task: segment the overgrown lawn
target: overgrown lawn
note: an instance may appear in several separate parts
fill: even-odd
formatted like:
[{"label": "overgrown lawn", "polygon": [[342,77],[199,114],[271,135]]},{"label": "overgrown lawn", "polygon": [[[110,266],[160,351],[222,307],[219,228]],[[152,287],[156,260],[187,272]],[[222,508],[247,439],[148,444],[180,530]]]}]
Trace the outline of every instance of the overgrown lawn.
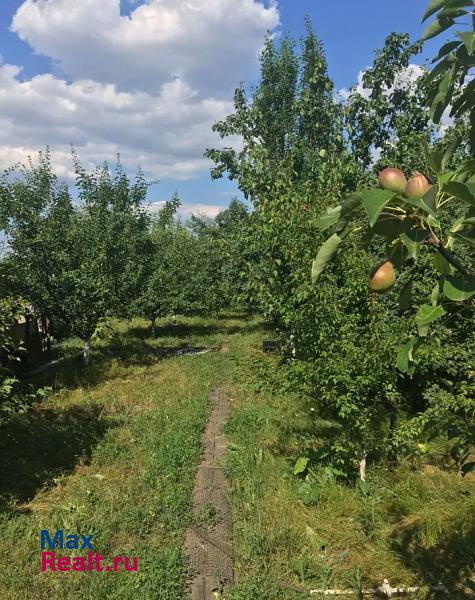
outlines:
[{"label": "overgrown lawn", "polygon": [[[228,352],[217,351],[197,356],[171,357],[166,349],[190,345],[201,347],[228,343],[230,334],[243,328],[244,322],[233,319],[223,320],[182,319],[176,324],[167,321],[161,322],[153,339],[146,322],[115,323],[113,336],[95,346],[91,366],[82,367],[78,344],[72,341],[65,345],[66,360],[37,378],[54,389],[47,399],[28,412],[16,416],[2,429],[0,455],[0,530],[0,597],[6,600],[20,600],[24,598],[131,599],[178,600],[184,596],[186,569],[182,548],[185,529],[192,520],[190,500],[195,470],[200,454],[201,433],[208,411],[208,393],[214,387],[228,384]],[[44,528],[52,534],[62,528],[66,534],[94,534],[94,550],[110,560],[115,556],[138,557],[138,572],[86,573],[41,573],[40,532]],[[59,556],[86,556],[86,551],[56,551]]]},{"label": "overgrown lawn", "polygon": [[294,465],[300,456],[316,457],[318,448],[325,440],[316,432],[324,430],[316,414],[309,411],[307,399],[293,392],[281,374],[277,358],[263,356],[256,344],[254,349],[243,350],[239,368],[239,404],[226,428],[231,441],[229,461],[231,475],[237,581],[229,600],[286,600],[309,597],[309,590],[336,588],[358,590],[380,586],[386,577],[393,586],[421,586],[421,591],[406,598],[444,598],[428,592],[430,586],[442,582],[448,587],[450,599],[472,598],[475,590],[473,563],[475,552],[475,477],[471,475],[462,478],[454,468],[447,470],[436,462],[421,458],[393,467],[368,465],[367,487],[360,488],[357,481],[348,481],[313,457],[310,463],[313,484],[310,492],[303,487],[308,470],[294,476]]}]

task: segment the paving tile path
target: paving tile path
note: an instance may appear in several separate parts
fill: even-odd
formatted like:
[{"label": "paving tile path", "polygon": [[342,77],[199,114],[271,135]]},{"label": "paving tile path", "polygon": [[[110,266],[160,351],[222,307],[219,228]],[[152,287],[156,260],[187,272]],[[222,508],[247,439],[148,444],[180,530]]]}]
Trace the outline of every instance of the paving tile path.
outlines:
[{"label": "paving tile path", "polygon": [[185,541],[185,550],[188,561],[190,576],[188,582],[190,600],[220,600],[225,589],[233,582],[232,518],[229,500],[229,488],[223,463],[228,447],[227,440],[223,432],[223,427],[229,417],[231,401],[223,389],[217,389],[210,392],[210,399],[212,403],[212,409],[202,437],[203,454],[201,463],[197,470],[193,493],[193,511],[196,524],[187,530]]}]

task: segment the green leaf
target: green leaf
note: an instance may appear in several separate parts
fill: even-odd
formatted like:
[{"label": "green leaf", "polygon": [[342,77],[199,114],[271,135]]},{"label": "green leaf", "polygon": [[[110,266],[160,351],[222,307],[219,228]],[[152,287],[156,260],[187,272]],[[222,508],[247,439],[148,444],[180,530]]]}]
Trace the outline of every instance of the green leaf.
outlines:
[{"label": "green leaf", "polygon": [[440,318],[446,314],[446,310],[442,305],[434,306],[427,304],[423,304],[419,309],[416,315],[415,320],[416,324],[422,326],[427,325],[435,321]]},{"label": "green leaf", "polygon": [[340,218],[340,215],[342,207],[338,206],[334,207],[328,209],[326,214],[317,219],[315,224],[321,231],[325,231],[337,223]]},{"label": "green leaf", "polygon": [[446,275],[450,275],[452,272],[452,268],[450,264],[444,256],[440,252],[436,252],[432,257],[433,267],[441,274]]},{"label": "green leaf", "polygon": [[438,150],[435,148],[431,150],[428,148],[426,148],[425,151],[426,160],[433,171],[438,174],[442,169],[442,162],[443,154],[442,150]]},{"label": "green leaf", "polygon": [[413,241],[406,235],[408,234],[403,234],[399,237],[404,244],[408,251],[409,255],[412,259],[417,259],[419,255],[420,248],[420,244]]},{"label": "green leaf", "polygon": [[450,0],[447,6],[441,11],[437,17],[438,19],[446,17],[450,17],[455,18],[454,19],[469,13],[463,9],[467,7],[473,6],[472,0]]},{"label": "green leaf", "polygon": [[439,188],[443,186],[451,180],[452,180],[455,174],[455,171],[449,171],[451,172],[439,173],[437,179]]},{"label": "green leaf", "polygon": [[296,461],[293,472],[295,476],[296,475],[303,473],[306,469],[308,465],[309,459],[305,457],[301,457]]},{"label": "green leaf", "polygon": [[449,17],[438,17],[427,27],[422,36],[422,41],[426,41],[438,35],[450,27],[454,24],[453,18]]},{"label": "green leaf", "polygon": [[475,229],[473,228],[468,228],[460,231],[456,231],[454,235],[458,238],[463,242],[471,246],[475,246]]},{"label": "green leaf", "polygon": [[441,170],[444,171],[449,163],[455,152],[458,148],[460,144],[459,140],[456,140],[449,144],[444,153],[441,162]]},{"label": "green leaf", "polygon": [[475,46],[475,32],[471,31],[466,31],[468,32],[458,32],[457,34],[458,36],[463,42],[464,43],[468,53],[470,55],[474,52]]},{"label": "green leaf", "polygon": [[475,80],[472,79],[463,89],[463,91],[459,97],[455,100],[452,103],[450,114],[451,117],[456,116],[465,112],[471,109],[475,104]]},{"label": "green leaf", "polygon": [[312,265],[312,270],[311,275],[312,279],[312,283],[315,283],[328,264],[333,259],[337,252],[338,248],[342,242],[342,239],[336,234],[334,234],[322,244]]},{"label": "green leaf", "polygon": [[468,174],[475,173],[475,159],[469,159],[462,163],[462,165],[457,169],[456,174],[456,178],[459,178]]},{"label": "green leaf", "polygon": [[453,301],[464,301],[472,297],[475,293],[475,276],[471,275],[456,275],[447,278],[443,287],[443,294],[449,299]]},{"label": "green leaf", "polygon": [[[430,93],[433,95],[436,88],[438,91],[438,86],[434,87],[436,80],[444,74],[452,65],[457,59],[454,53],[450,53],[433,68],[425,77],[423,81],[423,88],[429,88]],[[459,45],[462,46],[461,42]]]},{"label": "green leaf", "polygon": [[406,373],[409,371],[409,363],[413,361],[413,356],[419,342],[420,341],[418,337],[412,337],[405,345],[401,346],[398,352],[397,357],[397,367],[401,372]]},{"label": "green leaf", "polygon": [[436,212],[436,200],[438,192],[438,186],[436,185],[432,185],[423,197],[423,201],[435,214]]},{"label": "green leaf", "polygon": [[432,60],[432,63],[435,63],[442,58],[460,46],[461,46],[461,42],[447,42],[447,43],[443,45],[436,57]]},{"label": "green leaf", "polygon": [[399,306],[401,310],[405,310],[411,306],[412,302],[413,279],[411,278],[404,286],[400,293],[399,302]]},{"label": "green leaf", "polygon": [[419,255],[421,243],[426,240],[429,234],[428,230],[423,230],[414,228],[406,232],[401,234],[400,238],[406,247],[411,258],[416,259]]},{"label": "green leaf", "polygon": [[436,213],[435,208],[425,201],[425,196],[420,199],[411,199],[405,198],[404,201],[407,204],[416,207],[430,215],[435,218],[438,218]]},{"label": "green leaf", "polygon": [[450,41],[442,46],[439,51],[438,55],[432,60],[432,64],[436,62],[457,48],[461,45],[461,42],[455,41]]},{"label": "green leaf", "polygon": [[443,186],[443,191],[451,195],[464,201],[472,206],[475,206],[475,197],[469,186],[467,184],[455,181],[450,181]]},{"label": "green leaf", "polygon": [[378,235],[382,236],[390,243],[397,238],[401,236],[401,234],[409,231],[412,226],[410,221],[406,219],[402,219],[396,216],[392,217],[384,215],[380,215],[372,230]]},{"label": "green leaf", "polygon": [[303,503],[307,506],[317,503],[320,498],[320,488],[316,482],[312,482],[306,481],[299,487],[298,492],[298,496]]},{"label": "green leaf", "polygon": [[362,199],[359,194],[352,194],[346,197],[341,206],[341,218],[345,218],[350,214],[357,208],[360,206]]},{"label": "green leaf", "polygon": [[448,96],[447,92],[440,92],[435,96],[431,105],[430,112],[430,117],[433,122],[437,124],[439,123],[443,113],[448,104],[450,100]]},{"label": "green leaf", "polygon": [[438,11],[445,6],[448,2],[448,0],[431,0],[430,4],[427,7],[425,11],[422,19],[422,23],[426,21],[427,19]]},{"label": "green leaf", "polygon": [[425,22],[428,18],[437,12],[441,9],[444,9],[441,14],[443,14],[447,10],[451,10],[456,9],[462,7],[468,7],[473,5],[473,0],[431,0],[424,14],[421,23]]},{"label": "green leaf", "polygon": [[406,247],[401,240],[397,240],[399,241],[391,248],[388,259],[392,262],[396,269],[400,270],[408,256],[408,252]]},{"label": "green leaf", "polygon": [[388,190],[374,188],[363,190],[361,193],[362,202],[368,216],[371,228],[373,227],[384,208],[397,194]]},{"label": "green leaf", "polygon": [[434,287],[431,293],[431,297],[430,298],[432,306],[436,306],[438,303],[440,295],[440,283],[438,282]]},{"label": "green leaf", "polygon": [[361,492],[364,496],[368,496],[371,490],[369,485],[367,482],[360,479],[358,481],[358,486]]},{"label": "green leaf", "polygon": [[358,194],[353,194],[347,197],[346,197],[341,206],[341,214],[340,219],[335,230],[337,234],[341,234],[345,229],[348,223],[357,209],[359,209],[361,205],[361,196]]}]

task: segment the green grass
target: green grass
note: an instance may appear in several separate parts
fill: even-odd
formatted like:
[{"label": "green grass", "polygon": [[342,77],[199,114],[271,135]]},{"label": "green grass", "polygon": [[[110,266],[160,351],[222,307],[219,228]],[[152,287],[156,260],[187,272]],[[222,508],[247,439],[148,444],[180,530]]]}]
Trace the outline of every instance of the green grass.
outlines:
[{"label": "green grass", "polygon": [[[440,579],[451,589],[450,599],[467,599],[474,552],[474,476],[460,478],[455,472],[420,462],[399,465],[395,470],[369,465],[367,493],[338,479],[334,472],[313,463],[319,494],[316,504],[306,506],[298,497],[302,480],[292,473],[296,459],[319,445],[314,430],[315,417],[306,411],[306,401],[280,377],[276,358],[262,355],[259,342],[270,335],[258,320],[248,321],[239,318],[193,319],[160,322],[155,339],[144,321],[116,322],[113,336],[95,345],[90,367],[82,367],[79,340],[70,340],[58,349],[66,360],[33,379],[33,383],[53,387],[47,399],[25,414],[18,414],[0,430],[0,598],[7,600],[40,599],[109,599],[179,600],[184,597],[186,567],[183,552],[184,531],[191,524],[213,525],[217,517],[211,508],[193,518],[190,502],[194,473],[200,454],[200,437],[209,408],[208,393],[214,386],[226,387],[233,401],[233,413],[227,428],[230,441],[229,461],[237,581],[225,600],[295,600],[306,597],[312,588],[375,586],[387,577],[393,584],[425,586]],[[61,528],[70,533],[95,533],[94,548],[104,556],[139,556],[138,573],[40,573],[40,529],[52,531]],[[221,345],[224,350],[197,356],[172,357],[171,350],[186,345],[201,347]],[[413,598],[431,598],[425,590]]]},{"label": "green grass", "polygon": [[455,471],[445,471],[433,465],[421,463],[403,464],[392,470],[370,465],[366,494],[356,485],[343,482],[328,468],[312,464],[320,497],[315,504],[307,506],[298,498],[302,479],[292,474],[295,461],[318,444],[313,427],[315,416],[307,413],[305,399],[287,389],[284,394],[274,390],[286,385],[279,377],[275,359],[263,357],[256,347],[240,364],[240,402],[227,427],[232,449],[229,459],[231,474],[235,540],[236,566],[239,577],[229,600],[277,599],[306,598],[310,589],[377,587],[387,578],[394,585],[422,586],[423,590],[412,598],[433,598],[426,589],[441,580],[449,589],[451,599],[472,597],[469,588],[474,589],[473,558],[475,554],[475,477],[462,479]]},{"label": "green grass", "polygon": [[[80,344],[71,340],[60,349],[68,357],[66,361],[35,379],[37,383],[52,385],[53,391],[47,399],[27,413],[17,415],[1,431],[0,466],[0,598],[18,600],[25,598],[130,599],[178,600],[184,596],[186,572],[182,548],[185,529],[193,520],[190,500],[195,470],[200,454],[201,433],[208,410],[208,392],[214,387],[228,384],[230,358],[228,352],[214,352],[203,355],[168,358],[165,353],[156,354],[158,349],[186,345],[205,346],[228,343],[232,333],[243,329],[245,322],[234,319],[208,320],[186,319],[175,325],[163,321],[154,339],[144,322],[115,323],[113,337],[95,345],[91,366],[85,369],[76,355]],[[107,559],[119,555],[139,557],[138,573],[40,573],[40,529],[52,532],[62,528],[66,533],[95,533],[94,549]],[[82,552],[69,550],[62,553],[77,556]]]}]

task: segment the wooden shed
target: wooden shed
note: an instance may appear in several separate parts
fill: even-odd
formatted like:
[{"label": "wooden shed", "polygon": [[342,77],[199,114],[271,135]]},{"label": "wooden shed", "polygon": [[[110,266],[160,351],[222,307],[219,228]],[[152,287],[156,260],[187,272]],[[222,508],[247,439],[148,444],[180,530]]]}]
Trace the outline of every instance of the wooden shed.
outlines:
[{"label": "wooden shed", "polygon": [[24,314],[20,316],[12,326],[10,332],[11,339],[17,344],[22,344],[27,352],[27,356],[33,360],[40,358],[45,352],[49,352],[51,348],[51,326],[49,318],[43,315],[32,305],[28,305],[25,309]]}]

